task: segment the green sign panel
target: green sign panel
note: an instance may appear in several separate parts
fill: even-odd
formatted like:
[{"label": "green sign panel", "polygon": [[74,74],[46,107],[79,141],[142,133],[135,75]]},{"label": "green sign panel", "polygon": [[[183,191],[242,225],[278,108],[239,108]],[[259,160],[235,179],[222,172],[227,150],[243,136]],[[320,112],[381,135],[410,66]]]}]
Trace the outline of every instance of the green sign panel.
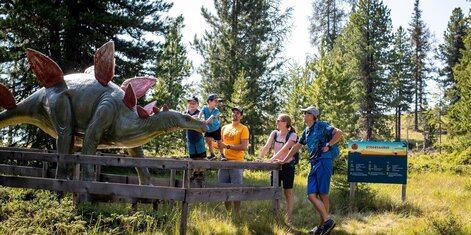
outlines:
[{"label": "green sign panel", "polygon": [[348,182],[386,183],[399,184],[407,184],[407,142],[381,142],[359,141],[348,141]]}]

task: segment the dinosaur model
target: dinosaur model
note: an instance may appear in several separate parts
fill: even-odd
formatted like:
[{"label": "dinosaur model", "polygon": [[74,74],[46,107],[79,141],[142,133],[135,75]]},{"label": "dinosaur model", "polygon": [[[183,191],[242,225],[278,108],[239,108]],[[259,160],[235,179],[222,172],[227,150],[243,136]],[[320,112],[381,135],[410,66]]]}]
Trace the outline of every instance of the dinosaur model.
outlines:
[{"label": "dinosaur model", "polygon": [[[195,119],[188,115],[171,110],[164,106],[161,112],[155,105],[155,101],[143,107],[136,105],[137,99],[143,96],[149,88],[155,84],[155,79],[148,77],[138,77],[126,80],[121,87],[111,82],[114,75],[114,42],[108,42],[98,49],[94,58],[94,66],[89,68],[83,73],[70,74],[65,76],[60,68],[53,60],[39,52],[31,49],[26,49],[26,54],[33,72],[43,87],[18,104],[9,89],[0,83],[0,106],[6,109],[0,113],[0,128],[23,123],[35,125],[56,139],[58,153],[67,154],[72,154],[75,146],[81,147],[81,154],[94,155],[97,149],[118,148],[125,148],[131,157],[144,157],[142,145],[148,142],[158,135],[162,133],[184,129],[190,129],[202,132],[208,130],[204,122]],[[56,178],[71,179],[70,166],[59,163],[56,172]],[[149,184],[150,176],[148,168],[136,168],[140,184]],[[93,165],[83,165],[82,170],[82,179],[90,181],[94,179],[94,170]]]}]

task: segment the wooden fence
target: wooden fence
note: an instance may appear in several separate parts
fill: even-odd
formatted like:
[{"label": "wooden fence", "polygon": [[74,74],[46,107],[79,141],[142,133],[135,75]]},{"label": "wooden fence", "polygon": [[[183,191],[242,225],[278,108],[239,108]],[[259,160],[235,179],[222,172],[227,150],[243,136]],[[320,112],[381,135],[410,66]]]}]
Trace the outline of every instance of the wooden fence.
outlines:
[{"label": "wooden fence", "polygon": [[[239,169],[273,171],[273,182],[278,182],[280,165],[264,163],[245,162],[195,161],[184,158],[179,159],[151,157],[141,158],[128,157],[124,155],[103,154],[98,155],[60,154],[50,151],[34,149],[0,148],[0,174],[0,185],[11,187],[51,190],[76,193],[74,195],[85,195],[93,201],[124,202],[134,203],[141,202],[154,202],[162,200],[181,201],[181,211],[180,234],[186,234],[187,228],[188,204],[198,202],[231,201],[262,200],[272,200],[273,216],[278,214],[281,190],[278,184],[263,186],[259,186],[243,184],[239,185],[205,182],[197,184],[189,180],[192,169]],[[152,169],[170,170],[169,178],[151,178],[152,185],[138,185],[137,176],[130,176],[106,174],[100,173],[101,166],[134,167],[146,167]],[[66,163],[75,165],[74,180],[54,179],[55,170],[50,167],[50,163]],[[79,181],[80,169],[80,164],[94,164],[97,170],[96,181]],[[40,162],[43,167],[32,167],[7,164],[11,162],[29,162],[32,161]],[[177,171],[183,171],[182,179],[177,179]]]}]

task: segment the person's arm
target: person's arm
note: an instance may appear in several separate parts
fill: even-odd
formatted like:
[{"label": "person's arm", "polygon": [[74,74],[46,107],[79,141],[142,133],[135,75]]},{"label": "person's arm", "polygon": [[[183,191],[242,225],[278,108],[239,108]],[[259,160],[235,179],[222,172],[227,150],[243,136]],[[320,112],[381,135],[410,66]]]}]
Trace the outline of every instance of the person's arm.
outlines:
[{"label": "person's arm", "polygon": [[293,145],[284,159],[276,160],[274,161],[277,163],[281,163],[283,164],[291,161],[293,157],[299,150],[303,145],[298,142]]},{"label": "person's arm", "polygon": [[266,143],[261,150],[259,155],[257,159],[257,161],[261,161],[263,157],[264,156],[265,156],[267,152],[268,152],[271,147],[273,143],[275,131],[273,131],[268,138]]},{"label": "person's arm", "polygon": [[203,119],[203,111],[200,111],[198,115],[198,119],[201,120]]},{"label": "person's arm", "polygon": [[336,128],[335,127],[332,131],[332,135],[333,135],[332,139],[327,143],[326,144],[323,149],[323,152],[325,152],[329,151],[331,146],[339,142],[343,134],[343,133],[340,129]]},{"label": "person's arm", "polygon": [[235,150],[246,150],[248,146],[248,139],[243,139],[240,144],[235,144],[231,145],[223,143],[221,140],[220,145],[223,148]]},{"label": "person's arm", "polygon": [[279,158],[281,157],[281,156],[288,152],[291,148],[292,147],[296,144],[296,141],[290,139],[289,141],[284,144],[282,148],[271,158],[270,157],[270,161],[279,160],[283,160]]},{"label": "person's arm", "polygon": [[214,118],[214,117],[212,114],[205,122],[205,124],[207,124],[211,123]]}]

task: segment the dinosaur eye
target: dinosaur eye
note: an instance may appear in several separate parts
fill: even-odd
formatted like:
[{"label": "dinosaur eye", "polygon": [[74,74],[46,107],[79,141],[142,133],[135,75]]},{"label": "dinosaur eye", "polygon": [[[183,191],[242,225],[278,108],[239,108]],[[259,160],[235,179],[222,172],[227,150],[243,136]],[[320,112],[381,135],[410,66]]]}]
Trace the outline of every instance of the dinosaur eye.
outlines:
[{"label": "dinosaur eye", "polygon": [[190,122],[192,118],[190,116],[186,116],[185,118],[187,122]]}]

